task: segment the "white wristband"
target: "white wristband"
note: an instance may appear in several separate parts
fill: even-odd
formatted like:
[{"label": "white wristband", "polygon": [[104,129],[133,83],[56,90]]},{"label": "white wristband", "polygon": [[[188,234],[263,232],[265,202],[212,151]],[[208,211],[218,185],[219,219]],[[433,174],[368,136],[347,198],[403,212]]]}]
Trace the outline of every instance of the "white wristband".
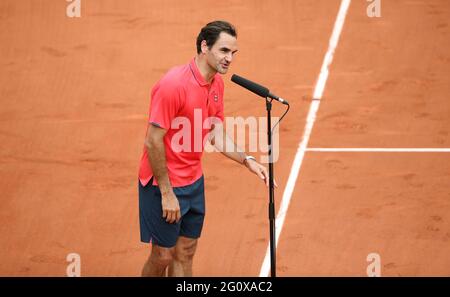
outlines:
[{"label": "white wristband", "polygon": [[248,155],[247,155],[243,161],[243,164],[247,166],[246,164],[248,160],[252,160],[256,161],[255,157]]}]

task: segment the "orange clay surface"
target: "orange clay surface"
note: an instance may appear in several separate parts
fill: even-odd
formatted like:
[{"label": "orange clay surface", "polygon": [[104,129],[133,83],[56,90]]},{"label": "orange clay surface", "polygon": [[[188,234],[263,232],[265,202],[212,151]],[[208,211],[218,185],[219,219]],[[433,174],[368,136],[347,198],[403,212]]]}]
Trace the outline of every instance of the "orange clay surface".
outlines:
[{"label": "orange clay surface", "polygon": [[[186,63],[195,55],[195,40],[201,27],[213,19],[226,19],[238,28],[239,52],[225,79],[225,115],[231,117],[265,117],[264,101],[229,81],[231,74],[236,73],[263,84],[290,101],[292,109],[279,128],[280,158],[275,164],[275,176],[280,186],[275,193],[278,208],[303,131],[314,88],[340,4],[340,0],[232,1],[128,1],[110,0],[82,1],[81,18],[68,18],[65,13],[68,2],[60,0],[1,0],[0,8],[0,276],[65,276],[69,252],[81,255],[81,275],[86,276],[138,276],[151,248],[139,242],[137,172],[145,134],[150,89],[170,67]],[[370,252],[380,254],[382,276],[450,275],[450,153],[368,153],[306,152],[278,245],[278,276],[365,276]],[[355,0],[351,3],[308,147],[401,148],[450,148],[450,2],[446,0],[383,0],[381,18],[370,18],[365,14],[368,2]],[[206,182],[207,216],[194,263],[194,274],[202,276],[258,276],[268,243],[267,191],[262,182],[244,168],[216,153],[205,153],[203,161]],[[272,114],[279,117],[285,109],[276,103]]]}]

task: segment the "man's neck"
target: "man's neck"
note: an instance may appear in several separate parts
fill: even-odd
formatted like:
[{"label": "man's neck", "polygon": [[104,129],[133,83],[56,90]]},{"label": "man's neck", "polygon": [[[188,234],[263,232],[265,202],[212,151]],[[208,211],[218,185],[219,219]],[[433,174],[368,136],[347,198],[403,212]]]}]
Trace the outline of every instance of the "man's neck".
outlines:
[{"label": "man's neck", "polygon": [[200,55],[197,55],[195,59],[195,62],[201,74],[207,83],[211,83],[211,82],[217,71],[213,70],[208,64],[205,57]]}]

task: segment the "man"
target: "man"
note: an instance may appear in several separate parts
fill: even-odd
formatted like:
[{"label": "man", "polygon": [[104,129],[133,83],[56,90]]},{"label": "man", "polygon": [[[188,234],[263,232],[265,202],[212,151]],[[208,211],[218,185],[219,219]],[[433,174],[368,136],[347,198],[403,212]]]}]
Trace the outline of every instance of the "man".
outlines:
[{"label": "man", "polygon": [[[148,128],[139,173],[139,198],[141,241],[153,243],[151,253],[142,270],[142,276],[164,276],[167,267],[169,276],[191,276],[193,259],[202,228],[205,214],[204,203],[204,182],[201,161],[205,138],[227,157],[245,166],[268,184],[268,174],[266,168],[240,150],[223,129],[223,97],[224,85],[220,74],[226,74],[237,51],[237,35],[234,27],[226,21],[213,21],[202,28],[197,39],[197,54],[189,64],[173,68],[152,88]],[[200,120],[201,125],[194,125]]]}]

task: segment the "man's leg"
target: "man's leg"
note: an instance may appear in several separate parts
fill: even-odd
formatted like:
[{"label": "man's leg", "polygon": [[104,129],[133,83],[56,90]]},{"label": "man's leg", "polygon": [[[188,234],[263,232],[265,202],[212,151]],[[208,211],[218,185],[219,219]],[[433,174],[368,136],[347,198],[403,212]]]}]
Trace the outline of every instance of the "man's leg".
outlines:
[{"label": "man's leg", "polygon": [[169,276],[184,276],[188,277],[192,276],[192,267],[193,259],[196,249],[198,240],[196,239],[180,236],[177,241],[174,252],[173,259],[169,266]]},{"label": "man's leg", "polygon": [[175,250],[175,247],[169,248],[161,247],[152,243],[152,248],[151,253],[149,257],[142,270],[142,276],[165,276],[165,272],[167,267],[173,262]]}]

